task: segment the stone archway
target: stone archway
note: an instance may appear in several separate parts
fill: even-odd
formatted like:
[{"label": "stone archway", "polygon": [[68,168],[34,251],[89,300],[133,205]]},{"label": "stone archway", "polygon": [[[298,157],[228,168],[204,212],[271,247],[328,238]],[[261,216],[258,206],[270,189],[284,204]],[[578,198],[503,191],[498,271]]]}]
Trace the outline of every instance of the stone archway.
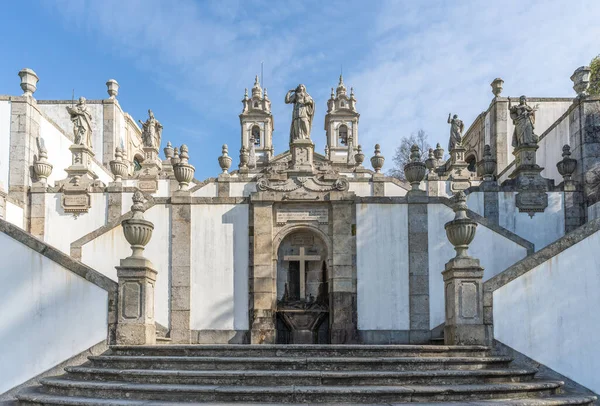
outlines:
[{"label": "stone archway", "polygon": [[275,264],[277,305],[276,310],[276,342],[283,344],[312,344],[329,342],[329,310],[328,267],[329,255],[326,243],[321,235],[308,227],[295,227],[290,231],[275,244],[277,253]]}]

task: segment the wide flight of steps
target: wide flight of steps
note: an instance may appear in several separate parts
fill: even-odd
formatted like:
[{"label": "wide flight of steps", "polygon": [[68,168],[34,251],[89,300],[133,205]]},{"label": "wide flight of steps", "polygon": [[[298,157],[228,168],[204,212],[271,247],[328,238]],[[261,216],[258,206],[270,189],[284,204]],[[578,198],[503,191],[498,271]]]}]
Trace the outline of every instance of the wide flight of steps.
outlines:
[{"label": "wide flight of steps", "polygon": [[275,403],[394,404],[403,403],[458,402],[451,404],[556,405],[590,405],[596,398],[583,396],[568,396],[561,393],[562,382],[535,379],[536,370],[511,366],[511,359],[492,355],[487,347],[471,346],[454,347],[426,345],[383,345],[160,345],[155,346],[114,346],[105,354],[89,357],[89,362],[79,367],[68,367],[62,376],[42,379],[40,386],[29,388],[18,394],[21,405],[164,405],[180,403]]}]

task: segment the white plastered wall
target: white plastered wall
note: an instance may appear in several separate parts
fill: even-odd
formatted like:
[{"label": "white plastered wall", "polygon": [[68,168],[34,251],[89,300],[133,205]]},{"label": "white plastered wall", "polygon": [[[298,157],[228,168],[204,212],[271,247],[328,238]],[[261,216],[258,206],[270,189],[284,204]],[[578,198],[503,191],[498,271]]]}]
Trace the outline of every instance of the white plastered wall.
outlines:
[{"label": "white plastered wall", "polygon": [[474,192],[476,193],[471,193],[467,195],[467,205],[469,209],[483,217],[484,215],[484,193],[480,192]]},{"label": "white plastered wall", "polygon": [[596,392],[600,394],[600,375],[597,370],[600,363],[600,352],[598,348],[598,338],[600,334],[600,295],[600,268],[597,258],[598,247],[600,247],[600,231],[581,241],[495,291],[493,297],[494,336],[499,341]]},{"label": "white plastered wall", "polygon": [[257,191],[256,184],[255,182],[229,182],[229,189],[230,187],[229,193],[230,197],[246,197],[253,193]]},{"label": "white plastered wall", "polygon": [[191,215],[192,219],[191,302],[191,329],[196,330],[245,330],[249,329],[248,320],[248,253],[249,247],[248,224],[248,205],[244,204],[235,205],[229,204],[220,205],[193,205]]},{"label": "white plastered wall", "polygon": [[[169,321],[169,306],[170,254],[170,237],[171,233],[170,206],[163,204],[157,204],[148,209],[144,214],[145,219],[151,221],[154,225],[152,236],[144,252],[144,256],[152,262],[157,272],[157,277],[155,289],[155,313],[156,321],[166,327]],[[81,261],[111,279],[117,282],[117,273],[115,267],[119,265],[121,260],[131,255],[130,245],[125,239],[121,224],[84,245],[81,252]]]},{"label": "white plastered wall", "polygon": [[11,112],[11,103],[8,101],[0,101],[0,190],[8,191],[9,173],[10,145]]},{"label": "white plastered wall", "polygon": [[393,183],[389,182],[385,182],[384,185],[384,193],[386,197],[398,197],[405,196],[407,192],[407,190]]},{"label": "white plastered wall", "polygon": [[30,379],[102,341],[107,335],[107,292],[3,233],[0,233],[0,253],[2,260],[0,267],[0,309],[4,309],[0,318],[0,364],[0,394]]},{"label": "white plastered wall", "polygon": [[6,203],[6,221],[11,223],[24,230],[24,212],[23,208],[8,201]]},{"label": "white plastered wall", "polygon": [[215,182],[210,182],[194,192],[193,193],[192,195],[198,197],[217,197],[217,186]]},{"label": "white plastered wall", "polygon": [[569,117],[567,116],[560,122],[541,139],[539,143],[539,148],[536,155],[537,164],[544,169],[541,173],[541,176],[549,179],[553,179],[557,185],[563,181],[563,177],[559,173],[556,164],[563,159],[562,156],[562,149],[565,144],[570,144],[569,139]]},{"label": "white plastered wall", "polygon": [[410,326],[409,316],[408,237],[408,205],[378,204],[356,204],[357,290],[358,328],[362,330],[408,330]]},{"label": "white plastered wall", "polygon": [[372,183],[368,182],[350,182],[349,185],[349,190],[350,192],[354,192],[357,196],[363,197],[367,197],[372,195]]},{"label": "white plastered wall", "polygon": [[[454,218],[454,211],[445,205],[437,204],[428,206],[428,228],[430,315],[430,328],[434,328],[445,322],[444,309],[444,285],[442,272],[446,263],[457,254],[447,238],[444,227],[446,223]],[[478,225],[475,238],[468,250],[469,255],[479,259],[482,267],[484,267],[484,281],[498,274],[527,255],[526,248],[482,225]]]},{"label": "white plastered wall", "polygon": [[536,251],[555,241],[564,235],[564,215],[563,192],[548,192],[548,206],[543,213],[536,213],[532,218],[526,213],[520,213],[516,206],[515,197],[517,192],[499,192],[499,225],[533,243]]}]

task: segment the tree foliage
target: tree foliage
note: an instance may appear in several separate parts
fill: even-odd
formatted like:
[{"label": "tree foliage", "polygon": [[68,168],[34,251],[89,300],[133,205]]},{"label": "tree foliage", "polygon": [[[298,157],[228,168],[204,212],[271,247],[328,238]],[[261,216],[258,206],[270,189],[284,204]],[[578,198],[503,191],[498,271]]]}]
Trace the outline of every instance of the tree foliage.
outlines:
[{"label": "tree foliage", "polygon": [[428,151],[431,147],[428,141],[428,135],[422,128],[416,132],[418,133],[412,133],[410,136],[406,136],[401,139],[400,144],[396,149],[395,153],[392,160],[394,165],[392,169],[388,171],[387,175],[393,177],[404,180],[405,178],[404,171],[404,167],[410,160],[410,149],[415,143],[420,149],[422,162],[428,158]]},{"label": "tree foliage", "polygon": [[596,96],[600,95],[600,55],[594,57],[590,63],[591,72],[590,81],[589,94]]}]

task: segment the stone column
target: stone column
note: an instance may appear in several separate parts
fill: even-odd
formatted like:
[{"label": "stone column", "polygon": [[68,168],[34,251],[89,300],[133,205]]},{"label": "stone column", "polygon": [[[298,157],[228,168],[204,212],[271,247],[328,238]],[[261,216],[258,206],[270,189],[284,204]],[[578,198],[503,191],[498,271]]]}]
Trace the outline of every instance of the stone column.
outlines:
[{"label": "stone column", "polygon": [[467,255],[468,245],[474,240],[477,223],[466,216],[466,196],[462,191],[456,194],[455,219],[445,224],[447,236],[458,254],[446,264],[443,273],[445,292],[445,318],[444,337],[446,345],[486,345],[486,338],[483,313],[483,269],[480,265],[479,260]]},{"label": "stone column", "polygon": [[45,230],[45,212],[46,206],[45,201],[46,185],[36,181],[32,186],[30,190],[31,194],[30,233],[39,239],[44,240]]},{"label": "stone column", "polygon": [[171,309],[170,332],[170,337],[173,343],[187,344],[191,343],[190,311],[191,307],[191,193],[186,189],[173,192],[171,199],[171,225],[172,229],[171,254],[172,268],[170,305]]},{"label": "stone column", "polygon": [[254,244],[253,251],[253,270],[250,283],[251,291],[250,311],[252,316],[251,323],[251,344],[274,344],[276,339],[275,320],[276,298],[273,251],[273,202],[255,202],[253,206],[253,240]]},{"label": "stone column", "polygon": [[119,123],[121,119],[124,120],[121,116],[123,115],[116,98],[110,98],[103,101],[103,151],[102,162],[108,169],[110,161],[114,158],[114,152],[116,148],[121,146],[121,140],[120,127]]},{"label": "stone column", "polygon": [[112,182],[107,185],[108,201],[108,220],[107,218],[109,224],[117,220],[121,216],[122,212],[122,200],[123,186],[122,182]]},{"label": "stone column", "polygon": [[150,240],[154,226],[151,222],[143,219],[144,205],[143,207],[144,198],[142,192],[136,191],[133,197],[132,218],[122,221],[124,234],[132,249],[132,255],[120,261],[120,266],[116,267],[117,271],[119,294],[118,302],[119,306],[116,333],[116,340],[118,345],[152,345],[156,343],[156,329],[154,317],[154,295],[156,276],[157,272],[151,262],[143,256],[144,247]]},{"label": "stone column", "polygon": [[490,118],[490,145],[495,153],[495,157],[497,164],[497,173],[501,172],[509,165],[509,146],[510,138],[508,132],[508,122],[509,118],[508,109],[508,98],[496,96],[489,110]]},{"label": "stone column", "polygon": [[348,344],[357,342],[358,338],[357,326],[356,277],[353,256],[355,244],[355,238],[352,234],[352,226],[355,222],[352,210],[353,202],[348,200],[332,201],[332,209],[331,207],[333,232],[332,243],[332,264],[329,282],[330,318],[330,338],[331,344]]}]

